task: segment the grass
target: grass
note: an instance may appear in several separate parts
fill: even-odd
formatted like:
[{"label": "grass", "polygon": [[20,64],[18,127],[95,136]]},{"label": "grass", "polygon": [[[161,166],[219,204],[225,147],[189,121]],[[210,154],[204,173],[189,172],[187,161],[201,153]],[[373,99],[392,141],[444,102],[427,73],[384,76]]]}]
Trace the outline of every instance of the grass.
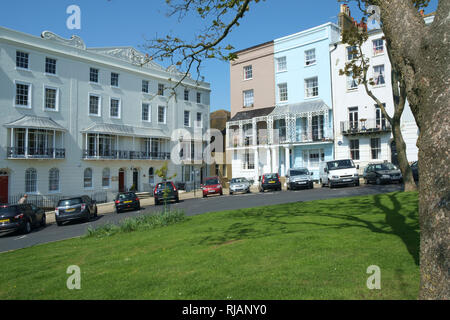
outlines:
[{"label": "grass", "polygon": [[[399,193],[326,200],[202,214],[166,227],[117,234],[106,237],[84,237],[0,254],[0,300],[9,299],[389,299],[417,299],[419,285],[419,268],[418,264],[419,236],[417,193]],[[68,276],[66,270],[71,264],[81,267],[81,290],[67,290],[66,283]],[[371,264],[381,267],[381,290],[368,290],[365,283],[370,275],[365,272]]]}]

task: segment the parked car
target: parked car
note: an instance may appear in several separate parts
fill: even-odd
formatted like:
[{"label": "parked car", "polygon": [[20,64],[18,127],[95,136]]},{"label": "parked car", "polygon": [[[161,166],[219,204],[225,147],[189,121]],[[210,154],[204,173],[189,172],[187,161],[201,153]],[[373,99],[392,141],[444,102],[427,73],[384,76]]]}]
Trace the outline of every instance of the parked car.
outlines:
[{"label": "parked car", "polygon": [[312,177],[313,173],[311,172],[306,168],[298,168],[296,169],[289,169],[286,178],[287,189],[289,190],[301,188],[305,188],[312,189],[314,186]]},{"label": "parked car", "polygon": [[178,189],[177,189],[172,181],[167,181],[159,183],[155,186],[154,193],[154,197],[155,205],[159,205],[163,203],[165,200],[165,192],[167,193],[166,200],[169,201],[175,201],[177,204],[179,201],[179,196]]},{"label": "parked car", "polygon": [[319,167],[320,177],[320,182],[323,186],[327,185],[331,188],[337,185],[350,185],[359,186],[359,176],[358,172],[359,166],[355,166],[353,160],[349,159],[344,159],[342,160],[337,160],[329,161],[321,163]]},{"label": "parked car", "polygon": [[92,217],[97,217],[98,208],[97,208],[96,201],[91,199],[89,196],[85,195],[83,196],[63,199],[59,201],[55,210],[55,219],[58,226],[60,226],[65,222],[77,220],[90,221]]},{"label": "parked car", "polygon": [[250,181],[245,178],[232,178],[230,182],[230,192],[229,190],[230,195],[232,195],[237,192],[251,193],[250,192],[251,185]]},{"label": "parked car", "polygon": [[139,197],[133,192],[125,192],[121,193],[118,193],[115,199],[115,210],[117,214],[125,210],[133,209],[134,210],[139,210],[141,209]]},{"label": "parked car", "polygon": [[261,192],[265,192],[265,190],[274,190],[281,191],[282,189],[281,182],[278,173],[268,173],[270,174],[265,174],[261,176],[259,187],[259,191]]},{"label": "parked car", "polygon": [[411,168],[414,180],[414,181],[418,182],[419,178],[418,165],[418,161],[416,161],[412,163],[410,167]]},{"label": "parked car", "polygon": [[402,175],[400,170],[396,166],[391,163],[386,162],[384,163],[380,163],[370,164],[365,168],[363,176],[364,180],[366,184],[374,182],[378,185],[385,183],[390,183],[395,182],[399,183],[402,182]]},{"label": "parked car", "polygon": [[16,204],[10,205],[4,204],[6,205],[0,205],[0,233],[12,233],[10,232],[20,231],[26,234],[31,232],[33,227],[44,226],[46,225],[46,215],[43,209],[39,208],[34,205],[30,204]]},{"label": "parked car", "polygon": [[209,195],[218,194],[223,195],[223,189],[222,185],[221,185],[218,177],[208,177],[210,178],[206,178],[204,184],[201,185],[203,196],[205,198]]}]

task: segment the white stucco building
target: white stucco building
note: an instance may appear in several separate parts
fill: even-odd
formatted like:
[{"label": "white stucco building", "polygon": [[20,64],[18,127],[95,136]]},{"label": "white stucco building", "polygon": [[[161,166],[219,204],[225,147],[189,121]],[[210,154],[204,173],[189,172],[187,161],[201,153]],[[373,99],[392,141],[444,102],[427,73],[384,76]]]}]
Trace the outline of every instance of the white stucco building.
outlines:
[{"label": "white stucco building", "polygon": [[[368,163],[385,161],[396,162],[396,154],[391,127],[372,98],[368,96],[363,85],[358,85],[355,80],[344,75],[339,75],[339,71],[344,69],[346,63],[352,59],[352,48],[340,42],[335,46],[330,46],[333,93],[333,106],[335,138],[335,159],[342,159],[352,158],[356,164],[359,164],[361,172]],[[362,49],[365,57],[369,59],[370,68],[368,72],[368,78],[373,78],[376,85],[369,87],[375,96],[383,102],[389,115],[393,116],[394,106],[391,81],[391,67],[382,31],[379,29],[369,30],[369,37]],[[416,144],[419,132],[409,105],[406,104],[401,120],[401,130],[406,144],[408,161],[416,161],[418,157],[418,150]],[[344,7],[342,13],[349,14]]]},{"label": "white stucco building", "polygon": [[182,140],[175,131],[180,128],[192,133],[196,130],[202,135],[209,127],[210,85],[204,82],[198,84],[188,77],[176,90],[176,100],[170,89],[181,76],[175,67],[164,68],[153,62],[142,64],[146,57],[131,47],[107,48],[88,48],[79,37],[64,39],[50,32],[45,32],[38,37],[0,27],[0,172],[0,202],[4,202],[9,197],[25,193],[33,194],[66,196],[107,192],[109,198],[119,190],[127,190],[134,186],[137,191],[149,191],[151,185],[158,181],[155,171],[162,166],[165,161],[169,161],[169,175],[177,173],[176,181],[191,181],[193,168],[197,168],[203,176],[207,176],[206,167],[202,161],[201,152],[205,144],[202,138],[191,142],[183,142],[184,150],[181,165],[170,162],[172,148]]}]

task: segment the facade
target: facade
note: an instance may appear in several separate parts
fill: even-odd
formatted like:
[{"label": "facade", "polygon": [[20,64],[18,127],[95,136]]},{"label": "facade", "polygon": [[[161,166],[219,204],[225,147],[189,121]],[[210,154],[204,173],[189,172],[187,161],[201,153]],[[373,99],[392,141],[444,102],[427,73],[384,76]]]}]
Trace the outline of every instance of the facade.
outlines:
[{"label": "facade", "polygon": [[[70,39],[64,39],[50,32],[44,32],[41,38],[0,27],[0,109],[3,115],[0,121],[0,198],[3,202],[10,196],[26,193],[32,194],[65,196],[106,192],[110,196],[120,190],[148,191],[159,179],[154,172],[169,160],[169,175],[177,173],[177,181],[190,181],[193,177],[192,172],[195,167],[207,176],[206,167],[202,162],[201,154],[205,143],[201,134],[209,128],[209,103],[210,87],[208,83],[199,83],[187,78],[175,91],[177,100],[169,88],[182,76],[174,67],[164,68],[151,61],[147,62],[144,55],[130,47],[108,48],[87,48],[81,39],[75,36]],[[181,155],[181,165],[172,164],[174,155]],[[200,137],[192,141],[186,141],[194,132]],[[184,135],[177,133],[177,129],[185,129]]]},{"label": "facade", "polygon": [[[290,168],[307,167],[314,173],[315,180],[319,179],[319,166],[321,162],[333,159],[334,140],[333,129],[332,95],[330,61],[330,45],[339,41],[339,28],[331,22],[317,27],[278,39],[273,41],[273,60],[258,67],[268,69],[273,68],[273,80],[268,76],[257,81],[266,81],[266,85],[274,85],[270,90],[276,95],[274,105],[268,98],[264,108],[257,107],[246,109],[236,113],[227,125],[228,131],[228,142],[227,149],[232,155],[233,176],[244,176],[257,182],[261,174],[275,172],[284,177]],[[242,94],[239,90],[233,91],[234,86],[231,86],[231,100]],[[248,60],[241,68],[240,73],[245,75],[246,67],[254,65]],[[267,71],[260,74],[271,74]]]},{"label": "facade", "polygon": [[225,150],[226,150],[225,138],[226,134],[226,124],[230,119],[230,112],[225,110],[218,110],[211,113],[210,116],[210,129],[215,129],[220,131],[220,137],[222,141],[218,141],[221,145],[213,149],[212,155],[215,159],[215,162],[211,166],[209,171],[211,176],[218,176],[222,181],[222,183],[228,182],[232,177],[232,171],[231,164],[227,161],[226,154]]},{"label": "facade", "polygon": [[[396,163],[396,154],[391,127],[372,98],[368,96],[363,85],[359,85],[351,76],[339,75],[339,70],[345,69],[345,63],[352,59],[351,53],[352,49],[346,44],[338,43],[336,47],[331,49],[331,63],[333,78],[333,102],[335,118],[335,159],[353,159],[355,163],[359,164],[361,172],[368,163],[388,161]],[[365,57],[369,59],[370,69],[367,76],[374,79],[375,85],[370,87],[374,95],[384,103],[387,111],[392,116],[394,112],[391,78],[391,68],[382,31],[379,29],[369,30],[369,37],[362,49]],[[408,104],[406,104],[401,120],[401,129],[407,148],[407,157],[410,162],[418,160],[418,153],[416,143],[418,136],[418,128]],[[341,24],[353,20],[347,7],[343,4],[340,15]]]}]

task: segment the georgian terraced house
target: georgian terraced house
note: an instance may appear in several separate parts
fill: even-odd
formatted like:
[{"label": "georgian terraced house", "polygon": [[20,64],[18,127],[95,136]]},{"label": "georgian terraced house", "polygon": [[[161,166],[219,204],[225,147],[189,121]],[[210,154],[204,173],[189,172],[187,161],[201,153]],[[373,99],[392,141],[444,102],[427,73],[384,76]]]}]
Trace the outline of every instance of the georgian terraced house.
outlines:
[{"label": "georgian terraced house", "polygon": [[[202,159],[202,152],[205,144],[201,136],[209,127],[210,85],[204,82],[197,83],[188,77],[176,90],[176,100],[170,89],[181,76],[175,67],[165,68],[151,61],[143,64],[147,57],[130,47],[108,48],[88,48],[79,37],[64,39],[50,32],[44,32],[41,38],[0,27],[0,108],[2,116],[0,120],[0,202],[8,202],[8,197],[23,194],[59,195],[64,196],[107,192],[109,200],[115,192],[133,188],[138,191],[148,191],[159,179],[156,175],[156,170],[169,160],[169,176],[177,172],[177,181],[189,182],[193,178],[192,171],[200,172],[197,179],[208,174]],[[181,156],[181,164],[171,163],[171,153],[175,145]],[[174,133],[181,128],[193,136],[194,130],[200,138],[189,140],[189,136]]]},{"label": "georgian terraced house", "polygon": [[256,181],[264,173],[277,173],[281,176],[285,176],[288,169],[296,167],[307,167],[313,172],[316,180],[319,176],[319,162],[334,159],[334,145],[330,56],[330,45],[339,41],[339,28],[336,24],[329,23],[294,34],[254,47],[237,52],[238,59],[231,63],[230,69],[231,77],[231,106],[232,118],[227,125],[227,151],[232,162],[233,177],[242,176]]}]

